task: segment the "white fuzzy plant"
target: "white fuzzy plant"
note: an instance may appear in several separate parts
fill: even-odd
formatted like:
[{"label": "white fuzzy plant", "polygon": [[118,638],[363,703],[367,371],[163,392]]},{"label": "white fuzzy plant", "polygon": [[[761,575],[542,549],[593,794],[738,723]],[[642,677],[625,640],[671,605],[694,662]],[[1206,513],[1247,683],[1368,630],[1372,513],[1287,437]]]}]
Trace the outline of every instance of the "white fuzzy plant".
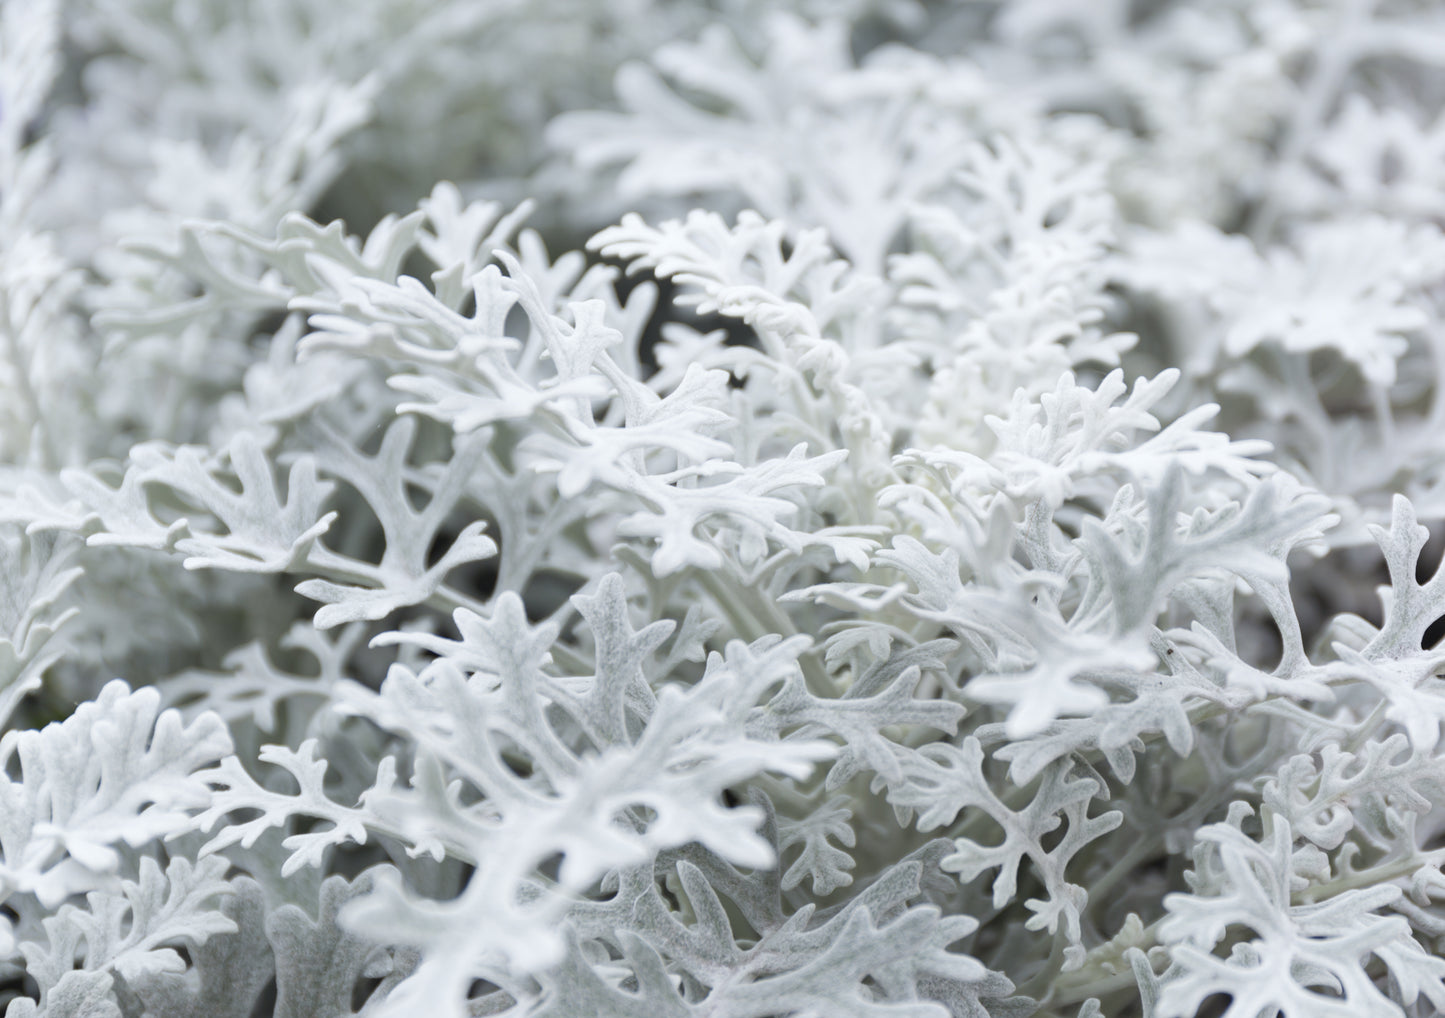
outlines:
[{"label": "white fuzzy plant", "polygon": [[1445,1012],[1445,652],[1436,645],[1445,592],[1423,524],[1445,516],[1445,15],[1428,0],[813,2],[362,0],[340,17],[330,0],[0,0],[0,988],[7,1018],[304,1018],[501,1015],[517,1018],[1423,1018]]}]

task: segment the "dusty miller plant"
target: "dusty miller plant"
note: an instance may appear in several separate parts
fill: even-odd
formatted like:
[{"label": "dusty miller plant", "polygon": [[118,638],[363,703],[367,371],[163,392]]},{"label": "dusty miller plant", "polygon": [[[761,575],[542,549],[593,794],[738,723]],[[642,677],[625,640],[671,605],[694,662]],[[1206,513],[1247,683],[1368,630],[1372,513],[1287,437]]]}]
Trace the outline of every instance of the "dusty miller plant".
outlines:
[{"label": "dusty miller plant", "polygon": [[1427,0],[1222,0],[1218,2],[475,0],[265,0],[0,0],[0,983],[6,1017],[1017,1018],[1420,1018],[1445,1012],[1444,583],[1427,525],[1445,517],[1445,15]]}]

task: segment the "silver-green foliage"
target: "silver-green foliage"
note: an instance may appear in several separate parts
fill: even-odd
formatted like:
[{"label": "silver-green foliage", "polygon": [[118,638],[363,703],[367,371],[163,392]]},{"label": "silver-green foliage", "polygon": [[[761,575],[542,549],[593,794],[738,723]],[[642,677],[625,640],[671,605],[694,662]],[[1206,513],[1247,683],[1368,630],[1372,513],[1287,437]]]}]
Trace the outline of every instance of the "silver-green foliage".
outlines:
[{"label": "silver-green foliage", "polygon": [[1445,235],[1441,234],[1445,23],[1425,0],[1152,3],[674,0],[364,0],[339,11],[324,0],[0,0],[0,996],[7,1017],[432,1016],[744,1018],[1422,1017],[1445,1011],[1445,655],[1436,644],[1445,595],[1425,525],[1445,517]]}]

